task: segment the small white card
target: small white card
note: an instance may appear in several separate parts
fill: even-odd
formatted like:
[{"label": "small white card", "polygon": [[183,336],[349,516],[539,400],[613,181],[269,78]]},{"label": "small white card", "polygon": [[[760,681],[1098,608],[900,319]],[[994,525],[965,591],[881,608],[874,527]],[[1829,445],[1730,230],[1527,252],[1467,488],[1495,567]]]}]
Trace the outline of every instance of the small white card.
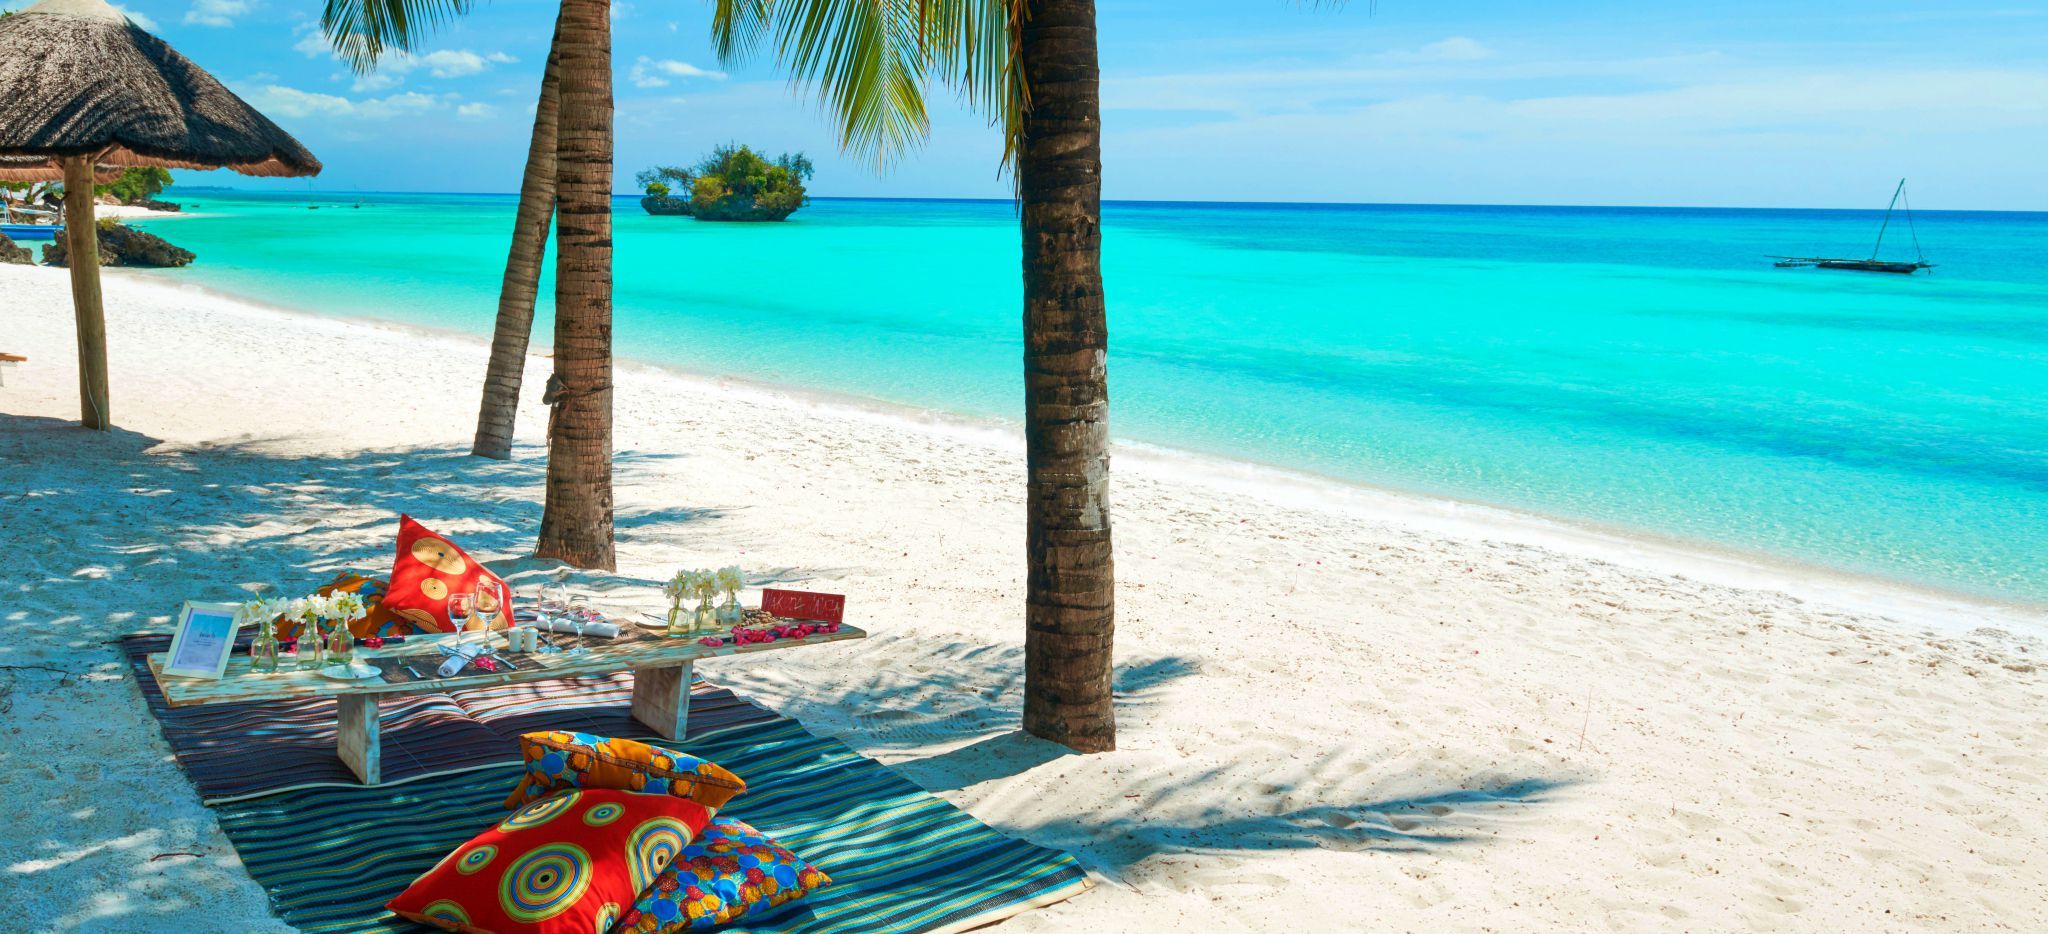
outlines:
[{"label": "small white card", "polygon": [[182,605],[177,620],[175,634],[162,668],[163,674],[208,679],[220,679],[234,651],[237,604],[188,602]]}]

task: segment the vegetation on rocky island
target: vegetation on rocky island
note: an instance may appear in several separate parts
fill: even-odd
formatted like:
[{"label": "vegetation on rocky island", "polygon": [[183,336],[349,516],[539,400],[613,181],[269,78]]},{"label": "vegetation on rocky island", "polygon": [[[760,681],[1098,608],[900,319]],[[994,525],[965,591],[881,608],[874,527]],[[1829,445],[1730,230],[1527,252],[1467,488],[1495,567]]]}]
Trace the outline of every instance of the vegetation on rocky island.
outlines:
[{"label": "vegetation on rocky island", "polygon": [[690,215],[704,221],[782,221],[807,203],[804,184],[813,174],[813,165],[803,153],[784,154],[771,161],[748,146],[721,146],[693,167],[659,166],[640,172],[636,177],[644,192],[641,206],[653,215]]}]

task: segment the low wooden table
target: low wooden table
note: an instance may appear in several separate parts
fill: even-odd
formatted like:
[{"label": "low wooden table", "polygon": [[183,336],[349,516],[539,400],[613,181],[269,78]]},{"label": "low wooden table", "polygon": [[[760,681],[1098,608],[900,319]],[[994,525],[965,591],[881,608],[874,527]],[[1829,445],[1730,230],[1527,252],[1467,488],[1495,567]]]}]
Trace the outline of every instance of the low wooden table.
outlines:
[{"label": "low wooden table", "polygon": [[[805,638],[743,645],[704,646],[692,638],[648,637],[588,640],[589,653],[521,653],[518,658],[536,663],[537,669],[494,672],[469,671],[453,677],[389,683],[381,677],[358,681],[335,680],[308,669],[255,674],[248,655],[234,655],[220,681],[167,675],[162,672],[165,653],[151,654],[146,660],[171,707],[334,696],[338,701],[338,755],[366,785],[380,783],[379,698],[586,675],[605,675],[628,670],[634,674],[631,715],[665,738],[680,740],[685,736],[693,663],[698,659],[752,653],[864,638],[867,632],[844,624],[837,632],[819,632]],[[364,660],[433,651],[433,645],[453,643],[453,634],[408,637],[403,644],[355,651]],[[502,637],[494,634],[494,645],[503,646]]]}]

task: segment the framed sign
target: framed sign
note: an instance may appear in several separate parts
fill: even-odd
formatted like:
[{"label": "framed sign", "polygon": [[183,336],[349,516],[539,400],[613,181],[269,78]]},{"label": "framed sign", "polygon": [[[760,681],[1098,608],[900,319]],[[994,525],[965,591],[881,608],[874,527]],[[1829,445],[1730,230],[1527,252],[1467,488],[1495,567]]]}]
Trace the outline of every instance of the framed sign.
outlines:
[{"label": "framed sign", "polygon": [[186,601],[177,616],[175,634],[162,668],[163,674],[199,678],[220,679],[233,652],[236,633],[236,604]]},{"label": "framed sign", "polygon": [[846,597],[842,595],[784,590],[769,588],[763,591],[762,610],[774,616],[784,618],[831,623],[842,623]]}]

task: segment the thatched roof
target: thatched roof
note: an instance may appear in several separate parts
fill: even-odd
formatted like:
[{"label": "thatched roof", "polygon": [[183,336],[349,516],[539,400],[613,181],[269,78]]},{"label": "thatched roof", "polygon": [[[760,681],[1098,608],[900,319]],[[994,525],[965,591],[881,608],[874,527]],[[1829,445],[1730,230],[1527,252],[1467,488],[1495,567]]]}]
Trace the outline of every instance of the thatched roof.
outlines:
[{"label": "thatched roof", "polygon": [[294,138],[157,37],[132,24],[103,0],[47,0],[0,21],[0,181],[61,178],[60,156],[92,155],[101,171],[131,166],[207,169],[224,167],[256,176],[305,176],[319,173],[322,164]]}]

